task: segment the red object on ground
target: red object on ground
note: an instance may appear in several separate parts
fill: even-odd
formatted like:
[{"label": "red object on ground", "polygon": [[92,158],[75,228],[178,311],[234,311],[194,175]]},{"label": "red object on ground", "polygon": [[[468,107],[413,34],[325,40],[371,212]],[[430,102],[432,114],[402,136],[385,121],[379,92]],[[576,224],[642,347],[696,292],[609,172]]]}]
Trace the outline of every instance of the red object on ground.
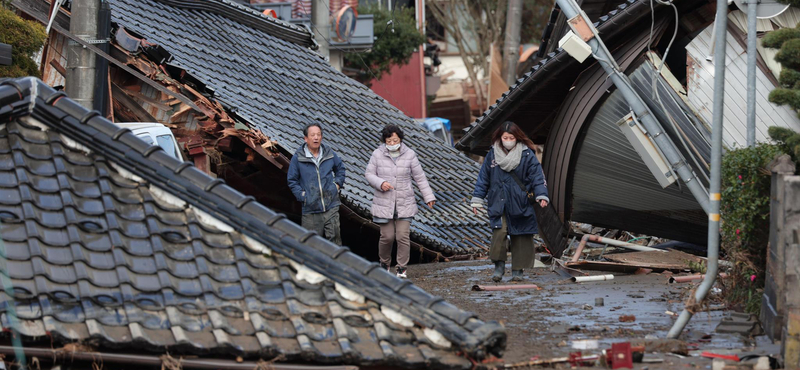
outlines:
[{"label": "red object on ground", "polygon": [[623,315],[619,317],[619,321],[622,322],[634,322],[636,321],[636,317],[633,315]]},{"label": "red object on ground", "polygon": [[734,361],[739,363],[740,359],[737,355],[728,355],[718,354],[710,352],[703,352],[700,356],[707,358],[716,358],[725,360],[729,360]]},{"label": "red object on ground", "polygon": [[569,354],[569,357],[568,362],[573,366],[581,366],[582,364],[582,353],[580,352],[574,352]]},{"label": "red object on ground", "polygon": [[612,348],[610,356],[611,360],[612,369],[624,369],[622,368],[633,369],[633,363],[631,345],[628,341],[623,343],[616,343],[612,344]]}]

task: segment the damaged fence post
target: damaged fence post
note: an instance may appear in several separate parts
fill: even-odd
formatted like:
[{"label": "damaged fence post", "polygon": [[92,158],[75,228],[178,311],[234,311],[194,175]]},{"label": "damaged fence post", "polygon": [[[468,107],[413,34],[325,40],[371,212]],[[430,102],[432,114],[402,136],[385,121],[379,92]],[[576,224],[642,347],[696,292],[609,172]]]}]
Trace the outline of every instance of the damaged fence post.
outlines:
[{"label": "damaged fence post", "polygon": [[727,20],[728,3],[724,1],[718,1],[715,28],[714,91],[712,129],[711,176],[709,195],[710,205],[708,231],[708,259],[707,270],[703,281],[696,291],[691,304],[688,303],[668,333],[667,338],[673,339],[679,336],[693,315],[694,307],[702,303],[715,281],[718,273],[720,210],[720,205],[722,141],[726,56]]},{"label": "damaged fence post", "polygon": [[590,235],[586,234],[581,239],[581,241],[574,254],[571,262],[578,262],[584,248],[589,241],[596,242],[638,251],[647,252],[652,251],[665,252],[664,250],[643,246],[608,238],[603,237],[596,235]]}]

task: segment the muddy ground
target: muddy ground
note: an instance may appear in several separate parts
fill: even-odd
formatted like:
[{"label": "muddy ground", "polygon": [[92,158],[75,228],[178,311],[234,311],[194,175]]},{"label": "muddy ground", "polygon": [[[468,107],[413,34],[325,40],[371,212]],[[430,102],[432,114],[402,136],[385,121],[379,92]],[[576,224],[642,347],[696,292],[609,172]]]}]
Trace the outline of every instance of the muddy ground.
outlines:
[{"label": "muddy ground", "polygon": [[[597,353],[600,349],[610,348],[612,343],[646,339],[665,338],[675,319],[664,312],[668,311],[680,313],[685,298],[693,284],[668,284],[669,276],[662,274],[635,275],[615,274],[614,280],[576,284],[546,267],[525,271],[525,281],[519,284],[537,284],[542,290],[472,291],[472,285],[510,285],[510,262],[507,266],[503,282],[496,284],[490,280],[493,266],[487,260],[414,265],[409,267],[409,277],[415,284],[461,308],[475,313],[484,321],[497,320],[507,328],[508,341],[504,361],[508,364],[530,361],[532,357],[548,358],[566,356],[585,340],[597,339],[599,343],[599,349],[582,350],[583,353]],[[714,311],[695,315],[681,337],[689,346],[689,355],[684,359],[665,353],[652,353],[645,355],[645,359],[663,360],[663,363],[636,364],[635,368],[663,369],[686,368],[710,368],[711,360],[700,357],[700,352],[735,353],[741,356],[751,353],[776,354],[780,349],[765,337],[748,338],[735,334],[719,334],[714,332],[725,311]],[[622,315],[635,315],[634,322],[619,322]],[[603,298],[604,306],[595,306],[596,298]]]}]

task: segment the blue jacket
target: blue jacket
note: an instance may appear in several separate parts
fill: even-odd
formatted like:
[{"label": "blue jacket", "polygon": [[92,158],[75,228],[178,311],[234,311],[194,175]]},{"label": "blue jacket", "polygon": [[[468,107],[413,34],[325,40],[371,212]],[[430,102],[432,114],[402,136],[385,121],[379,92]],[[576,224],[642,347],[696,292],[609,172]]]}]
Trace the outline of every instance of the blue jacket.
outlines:
[{"label": "blue jacket", "polygon": [[[480,170],[473,195],[476,198],[489,200],[487,210],[491,227],[497,229],[502,227],[502,214],[506,215],[507,226],[509,235],[538,234],[538,228],[533,206],[529,203],[526,192],[525,194],[509,172],[503,171],[495,162],[494,148],[492,148],[488,153]],[[525,148],[522,154],[520,163],[514,171],[526,187],[529,193],[535,194],[536,199],[549,201],[546,183],[540,164],[532,150]]]},{"label": "blue jacket", "polygon": [[345,167],[339,156],[329,147],[322,145],[322,158],[318,167],[312,160],[305,155],[305,144],[302,144],[292,158],[288,169],[287,180],[289,186],[296,199],[303,204],[302,209],[302,214],[322,213],[340,205],[339,193],[336,185],[343,189],[345,180]]}]

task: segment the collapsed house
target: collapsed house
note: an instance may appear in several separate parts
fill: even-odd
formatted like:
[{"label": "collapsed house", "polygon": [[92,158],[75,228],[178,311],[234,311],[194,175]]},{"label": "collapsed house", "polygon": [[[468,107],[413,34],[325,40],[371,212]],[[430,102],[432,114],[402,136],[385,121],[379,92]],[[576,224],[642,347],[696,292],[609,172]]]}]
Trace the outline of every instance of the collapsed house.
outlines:
[{"label": "collapsed house", "polygon": [[47,364],[146,368],[299,368],[284,363],[343,364],[389,368],[473,368],[500,356],[505,346],[505,332],[498,322],[486,323],[403,280],[359,256],[310,232],[187,162],[179,161],[156,145],[150,145],[36,79],[0,80],[0,201],[0,222],[3,290],[0,294],[1,354],[21,364],[23,356]]},{"label": "collapsed house", "polygon": [[[317,42],[309,29],[262,15],[252,9],[224,0],[193,2],[166,0],[114,0],[109,2],[113,24],[108,54],[69,33],[69,13],[60,8],[42,58],[43,80],[50,86],[63,86],[66,45],[70,42],[82,43],[109,63],[109,89],[113,105],[108,118],[117,122],[160,122],[170,127],[183,148],[184,157],[208,174],[225,180],[237,189],[298,221],[301,209],[287,187],[285,174],[289,160],[302,141],[302,127],[312,122],[323,123],[325,142],[340,154],[347,167],[347,182],[342,191],[342,234],[344,242],[366,257],[377,259],[378,228],[371,220],[370,208],[373,190],[362,176],[370,155],[380,142],[379,130],[388,123],[399,124],[406,133],[406,143],[417,152],[437,198],[436,209],[420,206],[420,212],[412,225],[411,236],[414,259],[433,260],[468,258],[488,251],[489,230],[483,218],[473,214],[467,203],[477,176],[478,165],[461,153],[444,145],[418,124],[364,86],[336,71],[313,51]],[[26,16],[44,23],[49,19],[49,4],[42,0],[14,0],[13,4]]]},{"label": "collapsed house", "polygon": [[[631,109],[593,57],[580,63],[555,46],[569,28],[561,12],[555,8],[542,45],[542,59],[477,120],[455,147],[482,156],[489,149],[491,132],[507,119],[518,123],[536,143],[544,145],[543,166],[552,202],[538,219],[544,238],[558,254],[567,244],[569,220],[705,245],[707,232],[707,217],[693,196],[667,168],[659,174],[645,163],[653,159],[640,154],[621,129],[630,126]],[[675,1],[679,15],[677,22],[672,8],[645,0],[629,0],[621,4],[611,1],[590,2],[581,7],[594,21],[600,36],[640,96],[657,118],[701,183],[708,187],[713,73],[711,37],[714,19],[714,4],[705,0]],[[740,10],[729,12],[728,33],[724,145],[729,149],[745,146],[746,56],[746,18]],[[776,77],[781,67],[773,60],[775,52],[759,46],[757,77],[757,141],[768,141],[767,128],[773,124],[800,130],[800,120],[792,109],[769,103],[767,96],[778,83]],[[800,10],[791,9],[769,20],[759,20],[759,32],[795,26],[800,18]],[[659,76],[656,70],[662,63],[662,52],[669,47],[673,32],[678,32]],[[610,3],[616,7],[606,14]],[[651,4],[656,12],[651,19]]]}]

